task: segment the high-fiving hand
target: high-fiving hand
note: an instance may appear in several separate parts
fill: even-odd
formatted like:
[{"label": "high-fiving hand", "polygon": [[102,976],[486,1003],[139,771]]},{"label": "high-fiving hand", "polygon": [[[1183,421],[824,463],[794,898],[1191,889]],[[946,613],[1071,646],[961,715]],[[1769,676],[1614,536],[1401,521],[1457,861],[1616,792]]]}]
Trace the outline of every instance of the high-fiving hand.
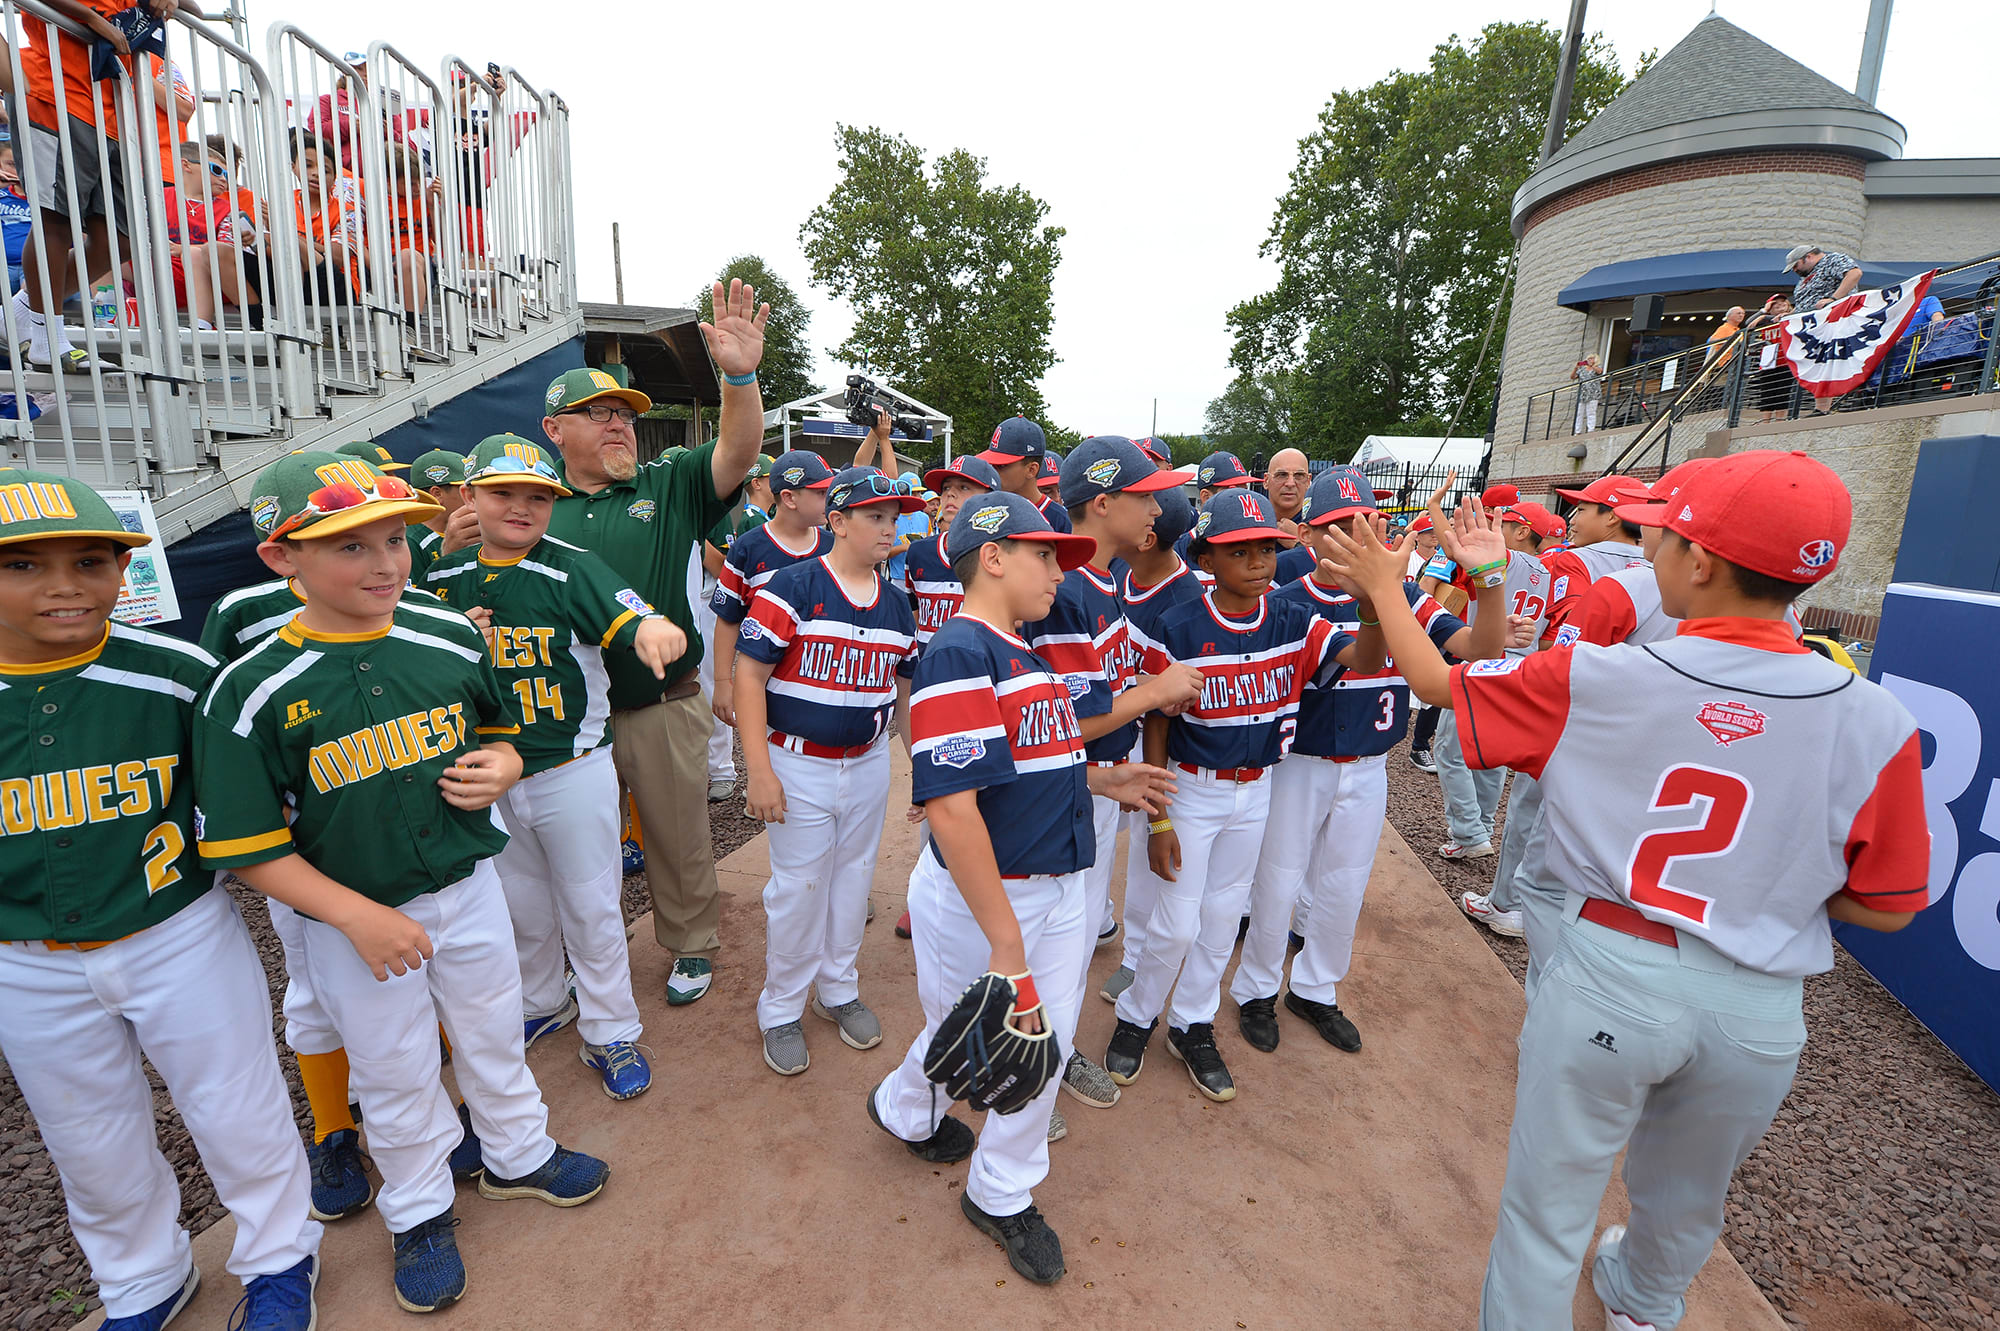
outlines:
[{"label": "high-fiving hand", "polygon": [[714,282],[712,290],[712,322],[702,322],[700,326],[708,341],[711,354],[717,368],[727,375],[741,376],[754,372],[759,366],[764,350],[764,331],[771,311],[768,303],[758,306],[754,288],[732,277],[726,294],[722,282]]}]

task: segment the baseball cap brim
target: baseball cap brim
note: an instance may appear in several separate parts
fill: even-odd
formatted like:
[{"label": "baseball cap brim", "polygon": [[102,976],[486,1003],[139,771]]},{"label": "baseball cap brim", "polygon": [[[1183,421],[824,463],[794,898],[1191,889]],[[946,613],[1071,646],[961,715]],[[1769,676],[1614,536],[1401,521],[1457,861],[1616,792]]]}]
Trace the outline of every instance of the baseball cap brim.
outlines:
[{"label": "baseball cap brim", "polygon": [[1213,480],[1207,483],[1206,488],[1215,489],[1253,485],[1256,478],[1246,475],[1239,477]]},{"label": "baseball cap brim", "polygon": [[1282,541],[1292,539],[1289,535],[1275,528],[1258,526],[1236,529],[1210,536],[1195,538],[1210,544],[1231,544],[1254,540],[1267,539]]},{"label": "baseball cap brim", "polygon": [[992,489],[982,481],[961,471],[957,471],[946,468],[938,468],[924,473],[923,484],[932,491],[941,491],[944,485],[954,480],[963,481],[985,491]]},{"label": "baseball cap brim", "polygon": [[1040,461],[1036,454],[1013,454],[990,448],[972,456],[997,466],[1027,461]]},{"label": "baseball cap brim", "polygon": [[998,538],[1021,542],[1041,542],[1054,546],[1060,568],[1066,571],[1085,566],[1095,554],[1097,545],[1095,538],[1069,533],[1043,532],[1030,532]]},{"label": "baseball cap brim", "polygon": [[335,535],[391,517],[397,517],[418,521],[441,514],[444,508],[420,493],[411,499],[377,500],[327,515],[305,527],[285,534],[287,539],[298,541],[316,540]]},{"label": "baseball cap brim", "polygon": [[474,487],[522,484],[537,485],[551,490],[559,497],[570,497],[574,492],[558,481],[529,472],[489,473],[469,477],[465,483]]},{"label": "baseball cap brim", "polygon": [[93,530],[67,529],[52,531],[29,532],[13,535],[0,535],[0,546],[47,540],[82,539],[104,539],[127,548],[135,548],[153,543],[150,535],[122,530]]},{"label": "baseball cap brim", "polygon": [[1045,489],[1053,489],[1059,486],[1060,480],[1060,474],[1056,473],[1038,478],[1038,487]]},{"label": "baseball cap brim", "polygon": [[1649,501],[1617,505],[1614,509],[1615,514],[1622,520],[1641,526],[1654,527],[1666,527],[1672,504],[1664,501]]},{"label": "baseball cap brim", "polygon": [[600,390],[587,396],[567,402],[550,415],[559,415],[569,413],[590,403],[605,398],[617,398],[641,413],[649,411],[653,405],[651,399],[641,391],[631,388],[615,387]]},{"label": "baseball cap brim", "polygon": [[1154,493],[1179,487],[1193,478],[1194,473],[1190,471],[1174,471],[1161,469],[1142,479],[1120,488],[1125,491],[1144,493]]},{"label": "baseball cap brim", "polygon": [[1306,519],[1306,525],[1323,526],[1338,520],[1360,514],[1374,514],[1381,511],[1376,505],[1350,504],[1319,513],[1315,513]]},{"label": "baseball cap brim", "polygon": [[917,511],[924,507],[925,501],[914,495],[897,495],[871,496],[867,498],[855,500],[847,504],[844,509],[834,511],[846,511],[862,507],[893,503],[898,504],[900,512],[907,513]]}]

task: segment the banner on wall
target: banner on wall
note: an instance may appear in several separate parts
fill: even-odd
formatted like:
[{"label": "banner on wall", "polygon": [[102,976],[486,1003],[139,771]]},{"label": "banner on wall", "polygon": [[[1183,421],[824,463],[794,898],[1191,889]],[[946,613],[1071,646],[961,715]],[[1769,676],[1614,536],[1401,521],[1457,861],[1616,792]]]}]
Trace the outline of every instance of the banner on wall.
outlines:
[{"label": "banner on wall", "polygon": [[1818,398],[1843,395],[1861,386],[1897,342],[1936,274],[1934,270],[1874,290],[1858,291],[1822,309],[1795,313],[1779,324],[1779,356],[1807,392]]},{"label": "banner on wall", "polygon": [[1840,943],[1988,1085],[2000,1091],[2000,994],[2000,681],[1992,667],[2000,648],[2000,594],[1898,582],[1888,588],[1870,673],[1911,711],[1923,732],[1925,801],[1932,842],[1930,905],[1900,932],[1885,934],[1837,923],[1833,928]]}]

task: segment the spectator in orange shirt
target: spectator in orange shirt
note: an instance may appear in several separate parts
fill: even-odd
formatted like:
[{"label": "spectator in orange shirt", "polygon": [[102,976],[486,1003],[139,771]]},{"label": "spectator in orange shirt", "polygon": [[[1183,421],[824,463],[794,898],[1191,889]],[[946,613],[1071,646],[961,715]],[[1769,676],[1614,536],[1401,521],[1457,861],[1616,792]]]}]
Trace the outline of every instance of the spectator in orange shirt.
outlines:
[{"label": "spectator in orange shirt", "polygon": [[306,296],[309,303],[354,305],[363,289],[364,221],[363,189],[359,178],[338,168],[333,143],[305,130],[294,130],[292,138],[292,161],[295,178],[295,219],[297,239],[306,276]]},{"label": "spectator in orange shirt", "polygon": [[[255,250],[255,201],[247,190],[233,190],[227,146],[214,135],[205,143],[188,140],[181,145],[182,178],[188,182],[185,189],[171,185],[165,193],[166,217],[177,305],[194,313],[198,328],[212,327],[215,319],[215,290],[219,286],[224,302],[234,308],[254,309],[260,305],[261,268]],[[261,318],[254,314],[249,321],[252,327],[261,326]]]},{"label": "spectator in orange shirt", "polygon": [[1742,328],[1746,318],[1746,311],[1740,306],[1730,308],[1725,314],[1723,320],[1708,337],[1703,365],[1716,361],[1719,355],[1723,366],[1735,355],[1735,349],[1729,346],[1730,342]]}]

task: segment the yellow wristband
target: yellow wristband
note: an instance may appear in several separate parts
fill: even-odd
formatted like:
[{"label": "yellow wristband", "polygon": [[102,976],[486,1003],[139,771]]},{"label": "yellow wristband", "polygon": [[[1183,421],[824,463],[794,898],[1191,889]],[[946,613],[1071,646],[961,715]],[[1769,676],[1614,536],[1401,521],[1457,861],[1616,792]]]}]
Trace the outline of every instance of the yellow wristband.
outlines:
[{"label": "yellow wristband", "polygon": [[1173,822],[1169,819],[1163,819],[1148,824],[1150,833],[1156,835],[1165,833],[1173,830]]}]

